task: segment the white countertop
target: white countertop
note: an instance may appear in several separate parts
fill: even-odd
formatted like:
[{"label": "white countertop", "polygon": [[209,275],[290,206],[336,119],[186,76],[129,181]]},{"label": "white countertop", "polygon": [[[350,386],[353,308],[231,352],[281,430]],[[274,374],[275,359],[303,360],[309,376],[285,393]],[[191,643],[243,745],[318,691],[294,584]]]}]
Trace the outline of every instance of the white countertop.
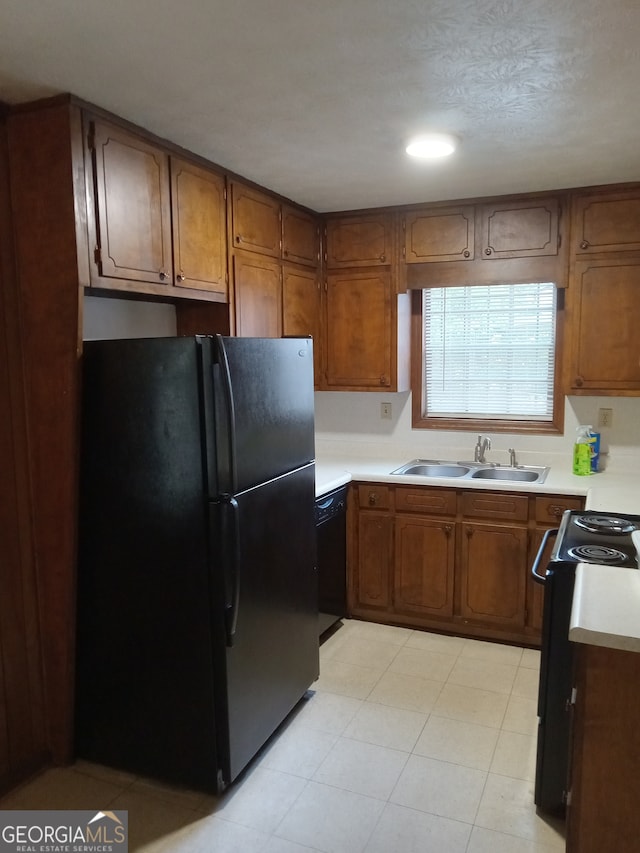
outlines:
[{"label": "white countertop", "polygon": [[570,641],[628,651],[640,652],[640,572],[636,570],[580,563],[577,567],[569,635]]},{"label": "white countertop", "polygon": [[[549,494],[571,494],[585,496],[587,509],[613,513],[640,514],[640,476],[639,472],[615,473],[606,471],[585,477],[572,475],[567,459],[551,465],[546,481],[540,485],[520,482],[465,480],[452,478],[392,475],[392,471],[408,462],[410,458],[377,456],[372,458],[322,455],[316,461],[316,494],[321,495],[352,480],[410,485],[422,485]],[[578,564],[570,632],[570,640],[584,643],[640,652],[640,571],[603,566]]]}]

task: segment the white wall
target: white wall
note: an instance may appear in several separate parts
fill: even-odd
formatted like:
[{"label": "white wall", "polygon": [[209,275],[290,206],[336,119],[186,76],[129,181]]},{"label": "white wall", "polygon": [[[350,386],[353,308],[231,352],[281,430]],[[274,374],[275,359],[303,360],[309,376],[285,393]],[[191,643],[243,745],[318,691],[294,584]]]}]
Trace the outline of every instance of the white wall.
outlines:
[{"label": "white wall", "polygon": [[[360,393],[318,392],[315,396],[316,430],[316,447],[319,459],[323,454],[377,456],[391,453],[407,459],[418,458],[472,459],[478,432],[457,431],[413,430],[411,426],[411,393],[393,394],[385,392]],[[486,456],[491,461],[508,463],[508,448],[514,447],[522,464],[570,464],[577,424],[592,424],[597,430],[598,408],[604,407],[613,409],[613,424],[611,428],[600,430],[603,467],[619,470],[640,466],[640,398],[588,397],[565,398],[565,434],[558,436],[519,435],[486,431],[492,440],[492,449]],[[380,419],[381,402],[390,402],[392,406],[392,420]]]},{"label": "white wall", "polygon": [[124,299],[99,297],[85,294],[83,306],[83,340],[176,336],[176,314],[174,306],[170,304]]}]

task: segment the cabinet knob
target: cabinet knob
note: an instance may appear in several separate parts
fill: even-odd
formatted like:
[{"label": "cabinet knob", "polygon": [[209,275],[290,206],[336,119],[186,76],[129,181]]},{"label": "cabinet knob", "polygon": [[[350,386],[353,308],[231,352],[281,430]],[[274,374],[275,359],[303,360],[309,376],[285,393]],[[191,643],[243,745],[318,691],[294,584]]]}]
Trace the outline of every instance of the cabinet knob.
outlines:
[{"label": "cabinet knob", "polygon": [[386,256],[385,254],[381,254],[379,258],[381,263],[385,263],[386,261]]},{"label": "cabinet knob", "polygon": [[287,249],[284,249],[283,251],[283,255],[286,257],[288,257],[289,254]]},{"label": "cabinet knob", "polygon": [[387,379],[385,375],[381,375],[380,377],[379,384],[382,385],[387,385]]},{"label": "cabinet knob", "polygon": [[373,506],[377,504],[378,502],[378,497],[376,493],[374,492],[370,492],[368,497],[368,501],[369,505]]},{"label": "cabinet knob", "polygon": [[583,251],[584,250],[588,249],[590,245],[588,241],[584,240],[583,239],[580,243],[580,247]]},{"label": "cabinet knob", "polygon": [[236,235],[235,240],[238,243],[242,242],[242,238],[241,235]]},{"label": "cabinet knob", "polygon": [[445,534],[448,538],[451,534],[453,529],[451,525],[445,525],[443,529],[444,529]]},{"label": "cabinet knob", "polygon": [[180,283],[181,282],[185,280],[185,278],[184,274],[180,273],[177,275],[177,279]]},{"label": "cabinet knob", "polygon": [[463,255],[465,258],[469,258],[471,253],[470,252],[468,249],[466,250],[464,250]]},{"label": "cabinet knob", "polygon": [[473,534],[473,530],[470,526],[466,526],[468,527],[465,527],[465,532],[466,536],[470,538]]},{"label": "cabinet knob", "polygon": [[491,255],[492,251],[493,250],[489,247],[485,248],[485,254],[487,255]]},{"label": "cabinet knob", "polygon": [[164,281],[167,277],[168,277],[166,272],[161,270],[159,273],[159,278]]},{"label": "cabinet knob", "polygon": [[583,387],[584,382],[583,378],[579,376],[577,376],[574,382],[575,386],[579,387]]},{"label": "cabinet knob", "polygon": [[564,507],[560,505],[549,505],[548,510],[548,514],[558,519],[562,515],[564,511]]}]

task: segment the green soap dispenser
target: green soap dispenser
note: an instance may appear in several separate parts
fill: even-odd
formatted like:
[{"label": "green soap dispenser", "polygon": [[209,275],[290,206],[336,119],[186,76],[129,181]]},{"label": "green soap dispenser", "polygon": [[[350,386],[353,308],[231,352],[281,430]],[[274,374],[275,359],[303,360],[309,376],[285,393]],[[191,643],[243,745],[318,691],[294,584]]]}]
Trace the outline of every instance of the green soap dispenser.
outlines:
[{"label": "green soap dispenser", "polygon": [[591,432],[592,427],[589,425],[579,425],[576,430],[577,434],[573,452],[573,473],[577,475],[588,475],[592,474],[591,460],[593,447],[593,438]]}]

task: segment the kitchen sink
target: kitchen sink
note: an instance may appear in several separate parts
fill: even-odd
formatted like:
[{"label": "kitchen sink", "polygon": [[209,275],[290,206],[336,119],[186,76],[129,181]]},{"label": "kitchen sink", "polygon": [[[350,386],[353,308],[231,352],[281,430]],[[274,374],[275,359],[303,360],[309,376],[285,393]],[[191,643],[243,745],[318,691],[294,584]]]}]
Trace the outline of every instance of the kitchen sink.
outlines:
[{"label": "kitchen sink", "polygon": [[395,474],[400,474],[424,476],[438,477],[459,477],[463,476],[469,472],[470,468],[466,466],[453,463],[444,463],[424,461],[418,461],[416,462],[411,462],[393,472]]},{"label": "kitchen sink", "polygon": [[549,471],[549,467],[535,466],[502,466],[498,464],[485,464],[473,462],[457,462],[415,459],[391,472],[391,474],[397,475],[489,480],[493,481],[543,483]]},{"label": "kitchen sink", "polygon": [[475,471],[471,475],[473,479],[505,480],[514,481],[541,482],[540,477],[540,473],[546,469],[532,470],[523,470],[516,468],[502,468],[496,467],[494,468],[482,468]]}]

